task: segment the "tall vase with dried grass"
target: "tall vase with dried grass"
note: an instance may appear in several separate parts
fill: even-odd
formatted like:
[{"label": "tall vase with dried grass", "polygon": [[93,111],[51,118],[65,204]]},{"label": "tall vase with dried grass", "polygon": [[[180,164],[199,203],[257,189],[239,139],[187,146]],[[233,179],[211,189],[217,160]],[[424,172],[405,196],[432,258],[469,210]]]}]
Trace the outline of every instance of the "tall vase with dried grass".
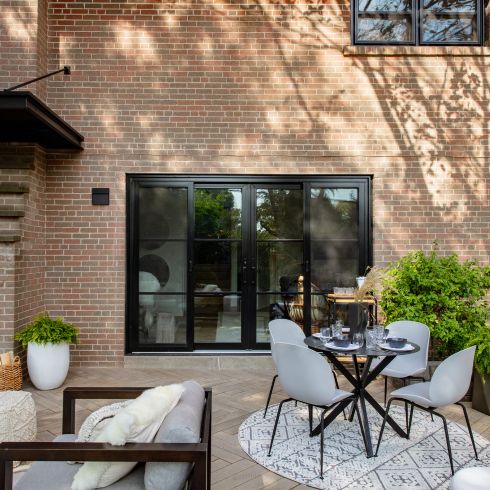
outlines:
[{"label": "tall vase with dried grass", "polygon": [[359,306],[365,310],[366,315],[368,315],[368,305],[367,300],[376,300],[382,289],[382,284],[385,273],[385,269],[378,266],[373,266],[368,269],[365,278],[361,286],[354,291],[354,298],[359,304]]}]

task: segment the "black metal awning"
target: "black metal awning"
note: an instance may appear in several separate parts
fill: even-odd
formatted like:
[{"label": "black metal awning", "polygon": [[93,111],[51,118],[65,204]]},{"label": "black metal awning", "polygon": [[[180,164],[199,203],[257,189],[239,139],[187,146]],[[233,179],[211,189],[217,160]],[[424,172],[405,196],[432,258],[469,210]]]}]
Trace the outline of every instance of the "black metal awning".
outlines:
[{"label": "black metal awning", "polygon": [[0,92],[0,142],[14,143],[36,143],[48,150],[83,150],[82,143],[85,138],[53,111],[48,106],[29,91],[9,92]]}]

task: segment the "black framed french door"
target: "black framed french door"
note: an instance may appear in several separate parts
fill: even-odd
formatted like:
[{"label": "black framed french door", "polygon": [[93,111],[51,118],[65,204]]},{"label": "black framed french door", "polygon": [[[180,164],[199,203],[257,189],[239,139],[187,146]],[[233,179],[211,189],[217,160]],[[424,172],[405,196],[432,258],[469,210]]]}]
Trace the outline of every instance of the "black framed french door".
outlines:
[{"label": "black framed french door", "polygon": [[127,220],[128,249],[127,288],[127,352],[253,349],[269,349],[267,324],[273,318],[292,318],[308,333],[327,319],[326,294],[335,286],[350,286],[371,262],[370,178],[366,176],[348,177],[316,176],[265,176],[129,175],[128,179]]}]

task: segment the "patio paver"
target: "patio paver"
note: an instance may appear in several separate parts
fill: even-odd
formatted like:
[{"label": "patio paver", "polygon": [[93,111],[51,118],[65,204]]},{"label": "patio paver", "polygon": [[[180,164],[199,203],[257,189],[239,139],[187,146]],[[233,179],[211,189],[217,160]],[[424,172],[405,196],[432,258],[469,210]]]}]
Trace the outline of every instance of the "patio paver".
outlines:
[{"label": "patio paver", "polygon": [[[252,461],[240,448],[237,436],[238,429],[242,421],[251,413],[264,407],[268,390],[274,371],[270,369],[255,370],[251,369],[177,369],[127,368],[123,369],[109,368],[72,368],[64,386],[152,386],[193,379],[205,386],[213,387],[213,417],[212,480],[213,490],[223,490],[236,489],[243,490],[278,489],[283,490],[308,488],[276,475]],[[38,416],[38,440],[50,440],[61,432],[62,389],[40,392],[31,387],[23,388],[32,392],[36,404]],[[474,431],[490,440],[490,417],[470,409],[468,411]],[[80,424],[90,411],[107,402],[79,401],[77,407],[77,423]],[[464,418],[460,408],[455,406],[444,409],[443,413],[451,420],[464,424]],[[370,385],[370,391],[380,402],[383,398],[383,381],[379,379]],[[276,403],[285,397],[277,384],[271,403]],[[349,384],[340,378],[342,388],[349,389]]]}]

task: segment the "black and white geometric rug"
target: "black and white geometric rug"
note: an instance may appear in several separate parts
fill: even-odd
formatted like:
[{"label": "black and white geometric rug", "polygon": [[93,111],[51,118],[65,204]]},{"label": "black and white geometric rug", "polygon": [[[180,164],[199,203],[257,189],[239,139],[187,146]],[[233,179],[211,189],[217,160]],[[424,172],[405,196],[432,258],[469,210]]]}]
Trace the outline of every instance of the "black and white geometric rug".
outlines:
[{"label": "black and white geometric rug", "polygon": [[[442,422],[437,416],[432,422],[429,414],[415,410],[410,440],[402,439],[387,424],[378,457],[367,459],[356,416],[352,424],[341,415],[325,430],[324,464],[324,480],[319,479],[320,450],[319,437],[309,438],[308,414],[307,407],[300,403],[296,408],[293,402],[284,403],[270,458],[267,454],[278,405],[270,407],[264,420],[262,410],[254,413],[243,422],[239,430],[239,441],[242,448],[253,460],[275,473],[313,488],[333,490],[362,490],[366,489],[393,490],[397,489],[438,490],[448,489],[451,475]],[[463,467],[478,466],[490,466],[490,442],[478,434],[474,434],[480,461],[476,461],[466,427],[453,422],[448,422],[455,471]],[[374,447],[377,441],[382,419],[369,405],[368,412]],[[402,407],[392,406],[389,413],[401,426],[405,427],[405,415]]]}]

